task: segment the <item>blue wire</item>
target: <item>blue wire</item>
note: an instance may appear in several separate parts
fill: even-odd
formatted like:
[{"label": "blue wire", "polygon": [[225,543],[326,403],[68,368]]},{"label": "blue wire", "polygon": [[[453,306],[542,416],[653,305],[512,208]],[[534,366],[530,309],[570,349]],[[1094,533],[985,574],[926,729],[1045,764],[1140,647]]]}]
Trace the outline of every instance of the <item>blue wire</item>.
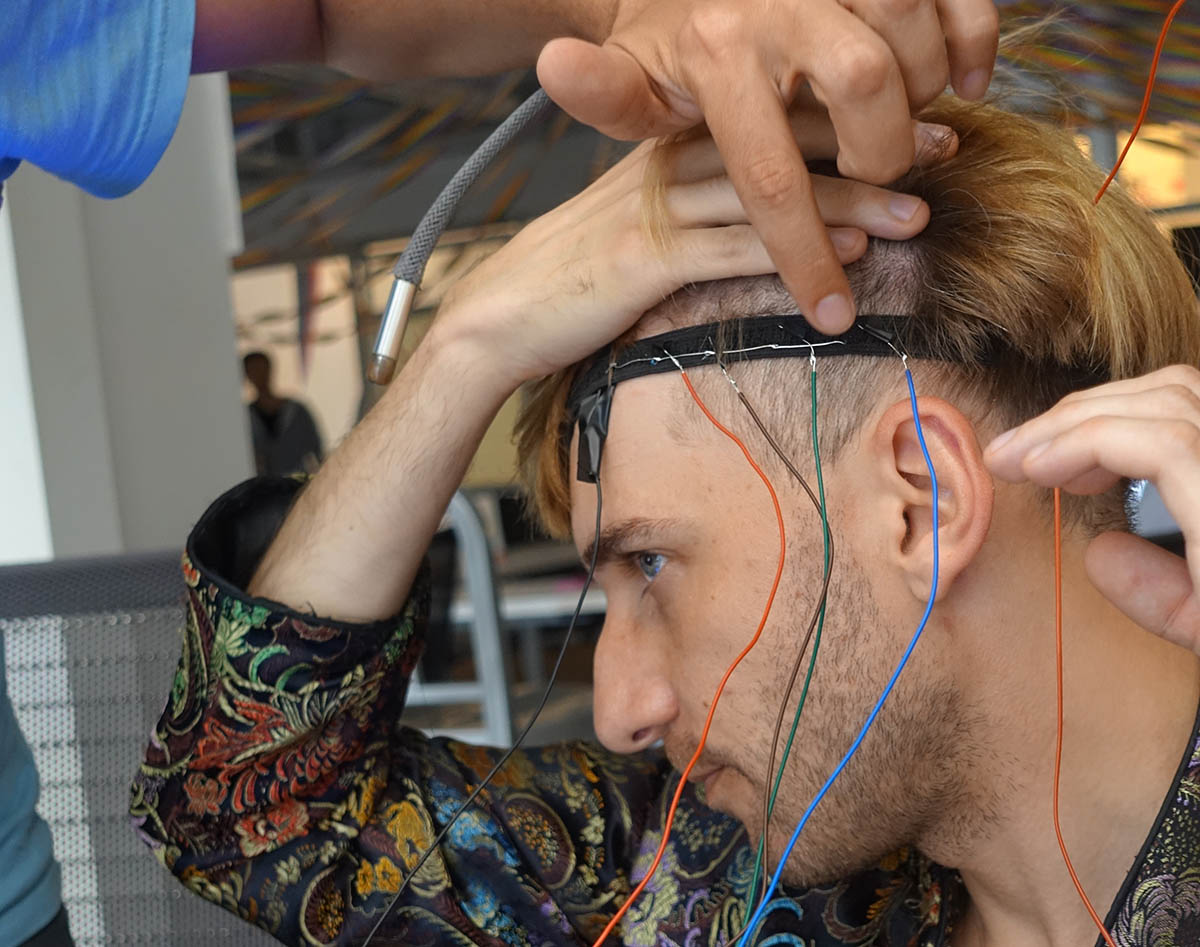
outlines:
[{"label": "blue wire", "polygon": [[911,371],[906,368],[905,372],[914,422],[920,446],[931,479],[932,507],[933,572],[929,597],[921,620],[899,663],[851,747],[809,805],[791,837],[763,898],[738,942],[738,947],[745,947],[763,915],[778,885],[784,868],[801,834],[813,812],[854,755],[871,727],[905,667],[928,622],[937,595],[939,564],[939,545],[938,484],[932,460],[927,448],[921,424]]}]

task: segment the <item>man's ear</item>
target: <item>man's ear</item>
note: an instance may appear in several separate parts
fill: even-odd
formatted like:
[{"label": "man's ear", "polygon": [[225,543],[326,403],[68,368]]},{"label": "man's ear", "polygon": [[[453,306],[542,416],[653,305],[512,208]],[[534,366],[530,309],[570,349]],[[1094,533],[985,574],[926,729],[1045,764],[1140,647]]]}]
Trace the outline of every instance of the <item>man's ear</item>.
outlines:
[{"label": "man's ear", "polygon": [[[938,482],[939,543],[938,600],[942,600],[982,547],[991,523],[994,495],[993,478],[984,465],[981,448],[971,423],[955,406],[937,397],[920,397],[918,407],[923,433]],[[908,399],[890,406],[874,426],[868,445],[882,514],[887,521],[880,533],[887,545],[885,556],[906,576],[912,595],[923,603],[928,597],[933,569],[932,512],[932,485]]]}]

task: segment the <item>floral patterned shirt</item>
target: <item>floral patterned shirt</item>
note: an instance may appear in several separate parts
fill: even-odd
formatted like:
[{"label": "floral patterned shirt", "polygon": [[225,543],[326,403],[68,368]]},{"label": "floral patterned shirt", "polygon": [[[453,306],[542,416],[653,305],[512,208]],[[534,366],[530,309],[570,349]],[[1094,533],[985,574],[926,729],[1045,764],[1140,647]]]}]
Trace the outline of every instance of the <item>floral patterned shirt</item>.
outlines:
[{"label": "floral patterned shirt", "polygon": [[[230,491],[210,508],[192,534],[182,563],[189,605],[181,658],[164,710],[132,788],[134,824],[162,863],[192,890],[292,945],[361,944],[429,843],[496,760],[500,751],[425,736],[399,725],[408,677],[421,651],[421,580],[403,614],[393,620],[360,625],[317,619],[242,592],[300,485],[292,480],[256,480]],[[651,863],[678,776],[660,754],[617,755],[580,741],[516,752],[414,877],[372,943],[376,945],[590,945]],[[959,875],[912,852],[900,852],[869,870],[829,886],[789,891],[776,898],[754,938],[755,944],[812,947],[945,947],[968,899]],[[705,806],[689,786],[683,795],[663,864],[609,942],[652,947],[715,947],[735,940],[747,906],[754,856],[741,825]],[[1200,946],[1200,747],[1195,730],[1176,780],[1107,921],[1119,947]]]}]

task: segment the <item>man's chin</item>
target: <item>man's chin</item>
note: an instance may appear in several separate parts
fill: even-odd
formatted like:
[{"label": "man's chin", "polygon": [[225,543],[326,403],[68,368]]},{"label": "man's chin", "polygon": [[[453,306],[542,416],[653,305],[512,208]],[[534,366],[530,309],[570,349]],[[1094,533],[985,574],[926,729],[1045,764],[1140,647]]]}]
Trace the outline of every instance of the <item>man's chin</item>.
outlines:
[{"label": "man's chin", "polygon": [[[740,771],[729,767],[723,767],[708,775],[699,785],[699,796],[710,808],[729,816],[742,823],[749,831],[756,832],[761,820],[761,795],[756,795],[754,788]],[[755,799],[757,800],[759,813],[757,823],[753,816]]]}]

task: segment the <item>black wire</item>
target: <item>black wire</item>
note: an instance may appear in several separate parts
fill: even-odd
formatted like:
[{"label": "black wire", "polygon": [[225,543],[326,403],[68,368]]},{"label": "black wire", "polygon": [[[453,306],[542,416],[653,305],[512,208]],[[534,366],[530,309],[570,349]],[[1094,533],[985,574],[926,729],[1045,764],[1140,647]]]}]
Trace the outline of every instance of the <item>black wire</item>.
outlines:
[{"label": "black wire", "polygon": [[547,704],[593,579],[598,559],[602,506],[602,496],[598,458],[596,466],[596,480],[597,502],[594,538],[591,557],[584,584],[550,675],[548,683],[532,716],[512,745],[502,756],[435,837],[406,877],[361,946],[367,947],[398,902],[410,882],[441,843],[459,817],[463,814],[522,744]]}]

